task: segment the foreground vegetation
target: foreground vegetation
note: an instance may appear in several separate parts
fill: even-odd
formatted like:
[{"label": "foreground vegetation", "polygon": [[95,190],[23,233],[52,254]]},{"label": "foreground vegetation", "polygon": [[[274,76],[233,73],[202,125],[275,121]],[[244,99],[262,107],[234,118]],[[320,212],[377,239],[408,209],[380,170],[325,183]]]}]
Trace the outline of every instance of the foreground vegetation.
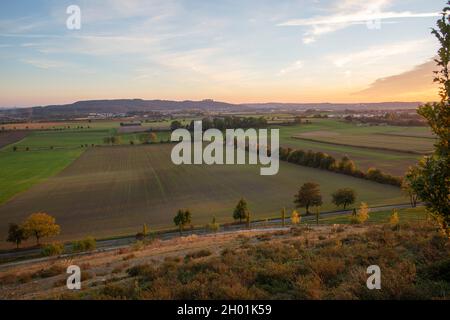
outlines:
[{"label": "foreground vegetation", "polygon": [[[57,295],[53,298],[88,299],[448,299],[450,290],[450,246],[448,240],[436,231],[435,226],[425,223],[417,224],[403,224],[399,230],[394,230],[388,225],[377,225],[366,228],[360,227],[329,229],[324,233],[306,227],[295,228],[290,231],[239,238],[239,245],[233,249],[223,248],[219,253],[203,248],[188,253],[183,257],[168,257],[161,263],[144,263],[134,264],[129,259],[129,267],[114,272],[115,276],[103,284],[92,281],[90,286],[80,293]],[[366,268],[374,264],[380,266],[382,274],[381,290],[368,290],[366,286]]]}]

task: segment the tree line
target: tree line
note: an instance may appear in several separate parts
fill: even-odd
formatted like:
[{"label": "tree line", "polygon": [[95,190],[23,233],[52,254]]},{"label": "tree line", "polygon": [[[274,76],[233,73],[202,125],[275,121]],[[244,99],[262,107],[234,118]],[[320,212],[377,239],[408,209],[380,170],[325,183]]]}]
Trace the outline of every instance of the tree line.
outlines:
[{"label": "tree line", "polygon": [[[202,130],[217,129],[222,131],[228,129],[235,129],[240,128],[244,129],[249,128],[267,128],[268,124],[267,120],[263,117],[234,117],[228,116],[224,117],[216,117],[212,118],[208,117],[202,119]],[[197,120],[192,120],[189,125],[183,125],[180,121],[176,120],[171,122],[171,129],[172,131],[180,128],[184,128],[193,131],[194,129],[194,122]]]},{"label": "tree line", "polygon": [[[294,203],[297,208],[305,208],[305,215],[311,215],[310,209],[316,207],[316,211],[317,223],[320,213],[318,209],[323,203],[320,187],[317,183],[311,182],[307,182],[301,186],[297,193],[294,196]],[[342,188],[335,191],[332,195],[332,203],[338,207],[342,207],[344,210],[350,205],[354,204],[356,200],[356,191],[350,188]],[[232,218],[240,223],[240,224],[245,223],[248,229],[250,227],[251,219],[251,212],[245,198],[240,198],[232,213]],[[181,236],[186,226],[190,225],[192,229],[192,212],[188,209],[179,209],[173,220],[174,224],[176,225]],[[219,230],[220,226],[216,221],[216,217],[213,217],[212,222],[206,225],[206,229],[215,232]],[[297,210],[293,210],[291,217],[291,221],[294,225],[300,223],[301,219],[301,215]],[[285,209],[282,209],[281,214],[283,227],[285,223],[286,213]]]},{"label": "tree line", "polygon": [[288,148],[280,147],[279,155],[281,160],[296,164],[320,169],[357,177],[384,184],[387,184],[400,187],[402,184],[402,178],[394,176],[384,173],[380,170],[372,167],[365,172],[358,169],[354,161],[347,156],[345,156],[339,161],[332,156],[322,152],[305,151],[300,149],[295,150]]}]

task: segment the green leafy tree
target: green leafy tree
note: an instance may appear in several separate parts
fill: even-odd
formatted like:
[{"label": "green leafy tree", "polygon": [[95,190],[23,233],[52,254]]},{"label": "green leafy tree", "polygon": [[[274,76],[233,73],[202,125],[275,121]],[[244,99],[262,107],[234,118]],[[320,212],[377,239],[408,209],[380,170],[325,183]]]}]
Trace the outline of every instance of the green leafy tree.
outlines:
[{"label": "green leafy tree", "polygon": [[22,227],[17,224],[11,223],[9,226],[8,232],[8,236],[7,241],[13,243],[15,243],[17,248],[19,248],[19,247],[22,242],[23,241],[27,240],[28,237],[25,231]]},{"label": "green leafy tree", "polygon": [[174,218],[173,220],[176,226],[178,226],[180,234],[181,235],[183,230],[185,226],[191,223],[192,216],[190,211],[188,210],[179,209],[177,214]]},{"label": "green leafy tree", "polygon": [[27,236],[31,236],[35,237],[38,245],[40,244],[40,239],[46,237],[55,236],[60,233],[60,226],[55,223],[55,218],[51,216],[46,213],[34,213],[29,216],[25,221],[22,226]]},{"label": "green leafy tree", "polygon": [[355,202],[356,198],[356,193],[353,189],[349,188],[344,188],[338,190],[332,194],[332,202],[337,206],[343,206],[344,210],[345,210],[347,206],[352,204]]},{"label": "green leafy tree", "polygon": [[177,130],[175,129],[183,128],[183,126],[181,122],[177,120],[173,121],[172,120],[170,127],[172,131]]},{"label": "green leafy tree", "polygon": [[239,220],[240,223],[242,223],[242,220],[247,220],[250,214],[246,200],[243,198],[241,199],[240,199],[234,210],[233,214],[233,218],[236,220]]},{"label": "green leafy tree", "polygon": [[416,175],[411,178],[411,188],[420,200],[424,202],[428,210],[438,223],[442,231],[450,238],[450,153],[449,149],[450,133],[450,76],[448,66],[450,59],[450,0],[443,10],[442,16],[437,22],[437,28],[432,30],[433,35],[438,39],[440,46],[438,52],[438,56],[435,60],[440,70],[435,72],[435,77],[434,81],[440,85],[439,90],[441,101],[436,103],[430,103],[420,106],[418,110],[418,114],[425,118],[437,138],[433,155],[422,158],[415,170],[417,170]]},{"label": "green leafy tree", "polygon": [[112,137],[111,138],[111,144],[118,145],[122,143],[122,138],[119,136],[114,136]]},{"label": "green leafy tree", "polygon": [[318,184],[312,182],[308,182],[303,185],[295,196],[294,202],[297,208],[301,208],[306,207],[306,214],[308,215],[310,214],[309,209],[311,207],[318,206],[322,206],[322,198]]},{"label": "green leafy tree", "polygon": [[104,137],[103,140],[104,144],[112,144],[112,137]]},{"label": "green leafy tree", "polygon": [[412,166],[414,167],[410,167],[403,178],[401,188],[404,194],[408,196],[410,200],[411,207],[416,207],[418,199],[418,196],[415,190],[418,186],[414,185],[420,180],[418,180],[419,174],[419,170],[417,166]]},{"label": "green leafy tree", "polygon": [[139,141],[143,144],[148,144],[150,141],[150,136],[148,134],[144,133],[138,136]]}]

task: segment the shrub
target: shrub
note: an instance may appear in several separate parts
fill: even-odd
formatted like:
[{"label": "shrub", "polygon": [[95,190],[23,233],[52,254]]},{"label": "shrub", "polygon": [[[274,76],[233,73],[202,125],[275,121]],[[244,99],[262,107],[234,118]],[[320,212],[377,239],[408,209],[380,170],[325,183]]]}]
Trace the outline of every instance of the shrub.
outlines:
[{"label": "shrub", "polygon": [[127,273],[132,277],[141,277],[147,280],[154,280],[157,276],[157,271],[153,266],[146,264],[142,264],[144,265],[138,265],[131,268],[127,270]]},{"label": "shrub", "polygon": [[185,259],[185,260],[196,259],[209,256],[212,254],[211,251],[210,251],[206,249],[203,249],[198,251],[186,254]]},{"label": "shrub", "polygon": [[447,259],[442,261],[440,261],[434,262],[424,270],[427,277],[433,280],[438,281],[445,281],[449,283],[450,283],[450,258]]},{"label": "shrub", "polygon": [[96,246],[96,241],[95,239],[91,237],[90,237],[85,238],[85,239],[73,242],[72,247],[72,251],[74,252],[78,252],[91,251],[95,250]]},{"label": "shrub", "polygon": [[121,265],[116,267],[110,272],[113,274],[121,273],[124,269],[124,267],[125,266]]},{"label": "shrub", "polygon": [[47,245],[42,249],[41,254],[44,256],[54,256],[61,255],[64,251],[64,244],[60,243],[53,243]]},{"label": "shrub", "polygon": [[33,274],[33,278],[48,278],[63,274],[65,274],[66,270],[66,269],[64,266],[55,264],[46,269],[42,269],[39,271]]},{"label": "shrub", "polygon": [[207,225],[206,228],[211,232],[215,233],[220,229],[220,225],[216,222],[216,218],[214,217],[213,216],[212,222]]},{"label": "shrub", "polygon": [[122,258],[123,262],[124,261],[130,260],[136,257],[135,254],[130,254]]},{"label": "shrub", "polygon": [[361,224],[368,220],[369,218],[369,213],[370,209],[369,209],[367,204],[363,202],[362,202],[359,209],[357,213],[356,214],[354,209],[353,215],[350,218],[350,223],[353,224]]},{"label": "shrub", "polygon": [[390,215],[389,223],[393,230],[398,230],[399,226],[399,218],[397,210],[393,210],[391,217]]},{"label": "shrub", "polygon": [[144,241],[138,240],[132,245],[131,249],[134,251],[138,251],[143,249],[145,245]]},{"label": "shrub", "polygon": [[135,237],[137,239],[135,240],[141,241],[145,239],[145,237],[144,233],[140,232],[138,232]]}]

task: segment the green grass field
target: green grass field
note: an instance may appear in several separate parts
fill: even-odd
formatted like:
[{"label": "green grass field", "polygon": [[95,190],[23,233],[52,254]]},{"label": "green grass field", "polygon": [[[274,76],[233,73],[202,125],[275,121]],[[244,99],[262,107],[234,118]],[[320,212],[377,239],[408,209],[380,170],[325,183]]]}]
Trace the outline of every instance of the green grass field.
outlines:
[{"label": "green grass field", "polygon": [[[58,173],[79,157],[87,148],[91,148],[92,144],[97,145],[102,145],[104,136],[105,137],[117,134],[112,123],[101,122],[103,129],[97,129],[81,130],[73,129],[61,131],[31,131],[26,138],[16,143],[8,145],[0,150],[0,189],[0,205],[15,195],[28,189],[34,185]],[[139,144],[138,134],[123,134],[121,144],[129,144],[131,139],[134,143]],[[165,141],[170,136],[170,132],[157,132],[158,139]],[[15,146],[18,151],[12,151]]]},{"label": "green grass field", "polygon": [[372,205],[403,203],[407,201],[397,188],[347,176],[286,163],[282,163],[278,174],[274,176],[260,176],[259,166],[241,165],[227,165],[219,166],[195,165],[174,166],[170,160],[171,144],[144,146],[125,146],[88,148],[81,157],[59,174],[31,188],[0,207],[0,234],[3,239],[8,223],[20,221],[33,212],[44,211],[56,217],[63,230],[60,238],[67,239],[90,235],[101,237],[137,232],[145,222],[153,229],[173,226],[172,220],[178,208],[190,208],[193,213],[193,224],[200,225],[208,223],[215,215],[220,223],[232,221],[233,208],[242,196],[248,200],[253,219],[263,219],[277,215],[282,207],[293,209],[293,196],[302,184],[309,181],[314,181],[320,184],[324,200],[323,210],[331,210],[336,208],[331,203],[330,194],[338,188],[347,187],[355,188],[358,194],[357,202],[364,201]]},{"label": "green grass field", "polygon": [[[109,130],[91,130],[93,131],[79,132],[71,131],[55,132],[47,131],[30,133],[26,138],[14,144],[6,146],[0,150],[0,185],[0,204],[17,194],[28,189],[32,186],[58,173],[79,157],[86,150],[81,145],[89,144],[87,145],[102,143],[103,137],[108,134]],[[18,147],[18,151],[13,151],[14,146]],[[30,151],[25,151],[27,147]]]}]

